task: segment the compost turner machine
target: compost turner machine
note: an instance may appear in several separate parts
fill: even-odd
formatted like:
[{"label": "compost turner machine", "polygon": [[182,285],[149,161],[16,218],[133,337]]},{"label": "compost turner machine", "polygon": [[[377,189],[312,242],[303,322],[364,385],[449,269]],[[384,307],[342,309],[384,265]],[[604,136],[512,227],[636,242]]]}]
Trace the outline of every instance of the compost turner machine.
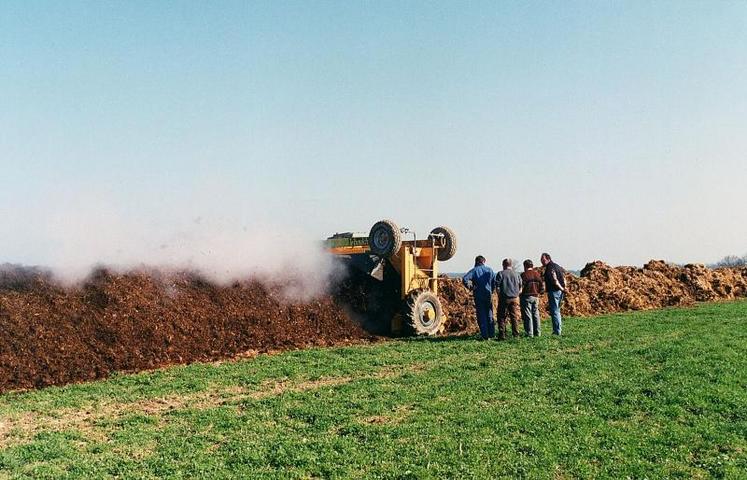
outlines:
[{"label": "compost turner machine", "polygon": [[348,232],[335,234],[326,240],[327,249],[346,263],[350,269],[374,279],[373,288],[367,294],[368,312],[375,312],[379,322],[388,323],[384,333],[396,335],[412,335],[425,336],[438,334],[444,327],[445,315],[438,296],[439,262],[448,260],[455,255],[457,246],[456,236],[452,230],[444,226],[433,228],[426,238],[418,239],[414,231],[396,226],[391,220],[383,220],[375,223],[368,234]]}]

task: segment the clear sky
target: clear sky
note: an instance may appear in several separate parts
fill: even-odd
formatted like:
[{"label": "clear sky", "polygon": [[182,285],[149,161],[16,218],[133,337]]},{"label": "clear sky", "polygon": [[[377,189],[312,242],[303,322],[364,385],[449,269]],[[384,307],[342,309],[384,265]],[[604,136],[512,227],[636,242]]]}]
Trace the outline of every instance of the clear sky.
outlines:
[{"label": "clear sky", "polygon": [[236,238],[215,244],[230,249],[263,238],[263,261],[294,253],[292,244],[346,230],[366,231],[376,219],[391,218],[424,234],[441,223],[453,227],[460,236],[460,253],[444,269],[464,271],[479,252],[493,263],[506,256],[521,259],[549,251],[564,266],[575,269],[596,258],[616,264],[640,264],[649,259],[709,262],[728,254],[747,254],[747,2],[709,1],[482,2],[350,1],[281,2],[27,1],[0,2],[0,262],[55,263],[65,256],[143,258],[194,228]]}]

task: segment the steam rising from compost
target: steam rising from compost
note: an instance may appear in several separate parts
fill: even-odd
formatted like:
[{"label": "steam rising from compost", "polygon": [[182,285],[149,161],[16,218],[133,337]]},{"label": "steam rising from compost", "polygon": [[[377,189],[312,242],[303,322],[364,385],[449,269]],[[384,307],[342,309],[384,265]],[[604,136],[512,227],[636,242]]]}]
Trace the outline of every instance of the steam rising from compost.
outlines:
[{"label": "steam rising from compost", "polygon": [[201,211],[199,215],[164,215],[156,210],[141,215],[98,198],[82,201],[64,201],[59,205],[46,202],[20,206],[10,213],[10,220],[0,232],[0,262],[42,266],[51,269],[56,278],[66,284],[74,284],[86,278],[94,267],[101,266],[120,272],[148,268],[195,271],[210,281],[222,285],[249,278],[285,285],[283,290],[292,300],[306,300],[324,293],[334,271],[332,259],[324,253],[319,239],[290,226],[260,218],[252,219],[224,212]]}]

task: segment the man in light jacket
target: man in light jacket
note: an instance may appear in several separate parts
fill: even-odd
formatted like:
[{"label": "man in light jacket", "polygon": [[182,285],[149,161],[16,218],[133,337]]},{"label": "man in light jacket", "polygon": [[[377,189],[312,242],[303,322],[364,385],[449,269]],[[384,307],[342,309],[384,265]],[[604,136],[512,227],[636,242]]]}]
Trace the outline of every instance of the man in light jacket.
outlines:
[{"label": "man in light jacket", "polygon": [[513,338],[518,338],[520,334],[518,327],[520,316],[519,296],[522,288],[522,281],[519,275],[514,271],[511,259],[504,259],[502,263],[504,269],[496,274],[495,285],[495,289],[498,293],[499,301],[498,312],[499,330],[499,340],[506,340],[506,321],[510,317]]}]

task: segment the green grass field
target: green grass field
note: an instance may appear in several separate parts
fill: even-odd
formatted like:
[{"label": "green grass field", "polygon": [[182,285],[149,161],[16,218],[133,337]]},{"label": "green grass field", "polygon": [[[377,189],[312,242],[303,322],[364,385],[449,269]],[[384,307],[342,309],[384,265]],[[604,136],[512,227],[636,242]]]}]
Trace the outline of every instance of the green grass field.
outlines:
[{"label": "green grass field", "polygon": [[96,383],[0,395],[0,478],[492,478],[747,478],[747,301],[565,321],[566,337],[483,343],[471,338],[397,341],[333,349],[314,349],[221,364],[200,364],[114,378]]}]

